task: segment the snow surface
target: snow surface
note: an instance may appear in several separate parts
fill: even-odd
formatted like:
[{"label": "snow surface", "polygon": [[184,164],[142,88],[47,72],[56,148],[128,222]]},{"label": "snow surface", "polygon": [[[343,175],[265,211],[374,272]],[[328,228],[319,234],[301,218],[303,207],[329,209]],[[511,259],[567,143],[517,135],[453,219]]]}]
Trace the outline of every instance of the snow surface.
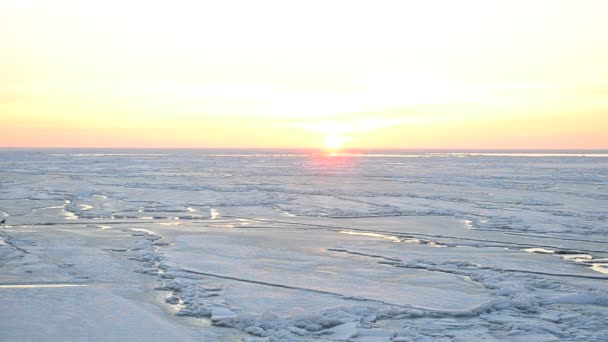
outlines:
[{"label": "snow surface", "polygon": [[14,341],[79,340],[104,340],[363,341],[428,341],[519,340],[523,341],[608,340],[608,155],[604,153],[440,153],[390,152],[327,156],[299,151],[113,150],[5,150],[0,150],[0,216],[8,220],[0,230],[0,340]]}]

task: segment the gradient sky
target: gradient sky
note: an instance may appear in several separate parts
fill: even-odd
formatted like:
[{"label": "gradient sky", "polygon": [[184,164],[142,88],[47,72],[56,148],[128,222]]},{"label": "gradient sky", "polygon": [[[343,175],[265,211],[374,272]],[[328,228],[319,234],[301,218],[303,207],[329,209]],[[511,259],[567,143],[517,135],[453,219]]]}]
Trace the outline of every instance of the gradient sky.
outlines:
[{"label": "gradient sky", "polygon": [[163,147],[323,147],[324,142],[362,148],[608,148],[608,1],[511,0],[507,1],[254,1],[0,0],[0,146]]}]

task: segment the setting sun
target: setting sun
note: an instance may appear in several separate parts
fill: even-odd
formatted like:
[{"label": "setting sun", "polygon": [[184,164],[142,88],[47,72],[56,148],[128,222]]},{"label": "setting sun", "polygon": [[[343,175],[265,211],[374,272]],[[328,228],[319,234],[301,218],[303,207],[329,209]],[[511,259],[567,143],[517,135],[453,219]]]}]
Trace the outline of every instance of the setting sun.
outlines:
[{"label": "setting sun", "polygon": [[343,146],[346,139],[342,137],[334,135],[330,135],[325,138],[324,143],[325,148],[331,150],[336,150],[342,147]]}]

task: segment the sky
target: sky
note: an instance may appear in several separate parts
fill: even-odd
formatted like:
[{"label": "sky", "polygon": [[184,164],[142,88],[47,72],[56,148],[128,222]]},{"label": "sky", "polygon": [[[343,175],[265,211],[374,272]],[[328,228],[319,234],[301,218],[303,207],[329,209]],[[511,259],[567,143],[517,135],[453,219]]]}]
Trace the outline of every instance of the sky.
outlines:
[{"label": "sky", "polygon": [[0,0],[0,147],[51,147],[352,148],[588,149],[608,147],[608,0],[417,1],[283,1],[112,0],[96,1],[62,0]]}]

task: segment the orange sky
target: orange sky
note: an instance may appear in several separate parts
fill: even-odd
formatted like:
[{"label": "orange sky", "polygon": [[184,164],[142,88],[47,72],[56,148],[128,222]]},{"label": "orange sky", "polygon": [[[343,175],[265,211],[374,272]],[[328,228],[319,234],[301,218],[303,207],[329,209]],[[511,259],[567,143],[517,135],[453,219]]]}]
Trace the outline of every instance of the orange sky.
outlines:
[{"label": "orange sky", "polygon": [[608,37],[608,1],[515,1],[303,1],[125,1],[111,0],[96,3],[73,0],[5,0],[0,3],[0,128],[0,146],[163,147],[323,147],[324,143],[352,148],[608,148]]}]

